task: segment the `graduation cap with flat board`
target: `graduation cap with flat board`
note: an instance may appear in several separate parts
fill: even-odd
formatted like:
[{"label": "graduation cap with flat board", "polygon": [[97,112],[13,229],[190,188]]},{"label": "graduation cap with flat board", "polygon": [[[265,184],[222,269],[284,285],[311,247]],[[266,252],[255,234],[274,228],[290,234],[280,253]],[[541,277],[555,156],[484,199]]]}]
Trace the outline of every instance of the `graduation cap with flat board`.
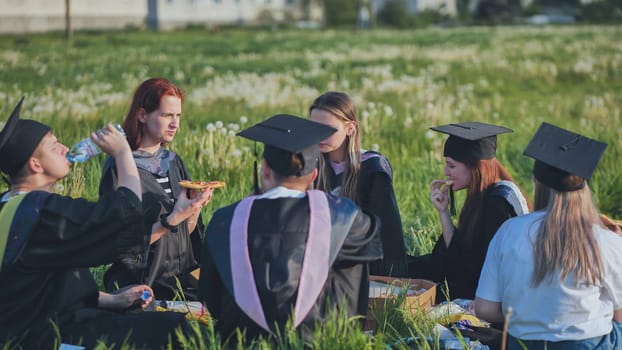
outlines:
[{"label": "graduation cap with flat board", "polygon": [[475,122],[465,122],[461,123],[454,123],[430,128],[435,131],[450,135],[445,143],[444,152],[444,156],[450,157],[460,162],[481,160],[494,158],[496,154],[497,135],[499,134],[512,132],[512,130],[507,128],[485,123]]},{"label": "graduation cap with flat board", "polygon": [[22,97],[6,122],[0,134],[0,171],[12,176],[20,170],[33,153],[43,138],[51,129],[50,127],[34,120],[20,120],[19,116],[24,97]]},{"label": "graduation cap with flat board", "polygon": [[[269,166],[281,176],[303,176],[309,174],[316,168],[320,153],[318,144],[334,133],[336,129],[307,119],[285,114],[277,114],[247,129],[241,131],[236,135],[265,144],[263,156]],[[292,163],[292,154],[299,156],[300,164]]]},{"label": "graduation cap with flat board", "polygon": [[536,160],[533,173],[535,178],[540,182],[559,191],[566,192],[583,188],[585,182],[579,185],[571,185],[563,179],[569,175],[578,175],[586,180],[590,179],[608,144],[580,135],[548,123],[542,123],[523,153]]}]

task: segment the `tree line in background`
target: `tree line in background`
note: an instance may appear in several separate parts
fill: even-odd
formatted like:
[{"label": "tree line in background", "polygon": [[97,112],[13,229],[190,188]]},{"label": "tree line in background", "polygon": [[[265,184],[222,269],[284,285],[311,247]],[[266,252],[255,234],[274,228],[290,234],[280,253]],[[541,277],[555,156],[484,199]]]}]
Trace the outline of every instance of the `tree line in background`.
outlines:
[{"label": "tree line in background", "polygon": [[[408,0],[384,0],[375,14],[368,0],[322,0],[325,16],[325,25],[330,26],[351,26],[355,24],[361,25],[359,15],[362,7],[366,7],[370,14],[370,25],[403,28],[412,28],[425,27],[431,25],[459,25],[480,24],[484,25],[497,24],[508,24],[531,23],[527,20],[535,15],[548,16],[550,23],[622,23],[622,0],[595,0],[585,3],[580,0],[534,0],[524,7],[521,0],[456,0],[457,16],[453,17],[448,16],[443,8],[429,9],[418,12],[414,12],[410,9]],[[547,24],[547,22],[539,23],[535,22],[532,24]]]}]

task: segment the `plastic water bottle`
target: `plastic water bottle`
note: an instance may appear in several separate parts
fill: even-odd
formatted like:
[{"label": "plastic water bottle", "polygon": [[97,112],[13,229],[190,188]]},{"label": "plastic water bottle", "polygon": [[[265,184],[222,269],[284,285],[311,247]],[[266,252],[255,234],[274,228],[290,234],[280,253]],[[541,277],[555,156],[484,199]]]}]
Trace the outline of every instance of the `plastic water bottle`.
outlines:
[{"label": "plastic water bottle", "polygon": [[[97,155],[102,152],[100,148],[94,143],[90,137],[88,137],[81,140],[71,147],[69,151],[66,156],[68,161],[80,163],[84,162],[92,157]],[[120,124],[114,124],[114,126],[121,134],[125,136],[125,133]],[[102,128],[97,131],[107,132],[105,128]]]}]

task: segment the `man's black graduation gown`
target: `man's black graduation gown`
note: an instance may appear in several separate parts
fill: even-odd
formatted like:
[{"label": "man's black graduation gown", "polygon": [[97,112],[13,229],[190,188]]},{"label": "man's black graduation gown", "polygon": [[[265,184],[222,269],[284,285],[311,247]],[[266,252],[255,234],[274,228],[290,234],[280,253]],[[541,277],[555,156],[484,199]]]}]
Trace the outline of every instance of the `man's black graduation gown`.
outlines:
[{"label": "man's black graduation gown", "polygon": [[[481,272],[486,255],[489,243],[498,229],[507,219],[527,213],[526,202],[520,203],[521,194],[515,186],[509,187],[503,181],[492,186],[485,192],[481,214],[477,221],[471,242],[460,228],[456,229],[449,246],[446,246],[442,234],[438,239],[431,254],[413,258],[410,264],[409,271],[412,277],[426,278],[438,282],[443,282],[446,278],[449,288],[450,298],[474,299]],[[437,293],[437,302],[445,300],[443,293]]]},{"label": "man's black graduation gown", "polygon": [[[361,168],[359,176],[357,194],[360,207],[367,212],[376,215],[380,220],[381,224],[380,233],[383,249],[383,260],[377,261],[370,264],[370,274],[375,275],[402,277],[407,276],[406,250],[404,240],[402,222],[393,187],[393,174],[389,161],[382,154],[372,151],[366,151],[361,158]],[[334,188],[331,192],[340,187],[343,181],[343,173],[336,175],[334,170],[330,167],[331,176],[330,182]]]},{"label": "man's black graduation gown", "polygon": [[[326,280],[313,282],[320,290],[319,295],[311,301],[312,305],[298,329],[304,337],[308,339],[316,322],[322,322],[330,310],[343,301],[347,314],[366,314],[368,297],[368,280],[367,263],[382,258],[380,241],[377,232],[379,227],[376,218],[367,216],[350,200],[325,194],[319,191],[309,191],[305,198],[256,199],[248,215],[247,252],[233,257],[231,253],[243,243],[230,236],[238,233],[232,228],[234,213],[243,201],[218,210],[214,215],[207,228],[203,252],[199,292],[200,300],[205,302],[210,313],[216,320],[215,327],[223,336],[228,337],[239,327],[246,330],[247,339],[269,333],[250,317],[239,305],[246,300],[237,300],[235,296],[239,281],[254,278],[255,284],[249,288],[255,290],[267,324],[273,333],[275,322],[281,330],[297,303],[301,274],[305,267],[303,258],[309,246],[310,207],[310,192],[321,195],[328,202],[324,227],[333,264],[324,267],[327,272]],[[253,277],[234,276],[234,266],[246,253],[249,257]],[[309,265],[322,264],[322,258],[309,257]]]},{"label": "man's black graduation gown", "polygon": [[[104,282],[107,290],[114,291],[117,285],[121,287],[131,284],[145,283],[151,286],[157,298],[172,300],[177,290],[176,277],[180,282],[187,300],[196,300],[197,296],[196,285],[189,273],[198,267],[201,252],[202,236],[205,227],[200,215],[193,233],[189,231],[185,222],[179,225],[176,233],[169,232],[151,245],[146,258],[142,253],[130,250],[121,252],[109,270],[105,273]],[[143,193],[143,205],[145,217],[146,237],[150,234],[151,227],[160,214],[171,211],[174,206],[174,201],[183,190],[178,182],[190,178],[186,168],[179,156],[176,154],[167,171],[172,193],[172,197],[164,191],[154,175],[148,170],[138,165],[138,169]],[[100,195],[112,191],[116,186],[116,172],[112,158],[108,158],[104,167],[99,189]]]},{"label": "man's black graduation gown", "polygon": [[[182,321],[178,316],[167,313],[148,313],[140,313],[128,316],[97,308],[98,288],[88,268],[112,262],[119,249],[141,245],[143,239],[138,233],[143,231],[141,203],[133,193],[124,187],[100,198],[98,203],[37,191],[29,193],[19,206],[11,227],[9,240],[15,239],[19,244],[8,243],[0,272],[0,345],[9,340],[23,339],[22,345],[24,349],[50,349],[55,338],[50,320],[59,327],[63,341],[75,344],[82,338],[85,345],[93,347],[99,337],[106,337],[113,342],[122,343],[128,332],[133,329],[130,341],[145,344],[151,347],[164,343],[171,330]],[[0,203],[1,210],[5,203]]]}]

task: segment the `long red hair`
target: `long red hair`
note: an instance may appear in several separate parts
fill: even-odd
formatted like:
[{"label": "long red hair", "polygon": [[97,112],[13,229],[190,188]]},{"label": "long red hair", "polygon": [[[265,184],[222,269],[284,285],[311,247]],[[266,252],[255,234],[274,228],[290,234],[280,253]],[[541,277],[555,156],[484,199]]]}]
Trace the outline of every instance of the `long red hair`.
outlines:
[{"label": "long red hair", "polygon": [[126,134],[128,142],[132,150],[138,149],[141,143],[144,125],[139,121],[138,116],[140,110],[143,109],[146,113],[150,113],[159,108],[162,97],[168,95],[180,98],[183,103],[184,98],[184,94],[182,90],[169,80],[164,78],[151,78],[141,83],[134,93],[130,107],[123,123],[123,128]]},{"label": "long red hair", "polygon": [[[471,181],[467,190],[467,195],[458,220],[458,226],[464,233],[467,242],[472,242],[473,238],[475,234],[476,226],[482,214],[483,207],[484,193],[493,185],[497,182],[503,180],[514,182],[512,177],[496,158],[484,160],[479,160],[471,162],[467,161],[465,164],[471,172]],[[527,198],[521,188],[522,197]],[[528,203],[530,210],[532,206]]]}]

